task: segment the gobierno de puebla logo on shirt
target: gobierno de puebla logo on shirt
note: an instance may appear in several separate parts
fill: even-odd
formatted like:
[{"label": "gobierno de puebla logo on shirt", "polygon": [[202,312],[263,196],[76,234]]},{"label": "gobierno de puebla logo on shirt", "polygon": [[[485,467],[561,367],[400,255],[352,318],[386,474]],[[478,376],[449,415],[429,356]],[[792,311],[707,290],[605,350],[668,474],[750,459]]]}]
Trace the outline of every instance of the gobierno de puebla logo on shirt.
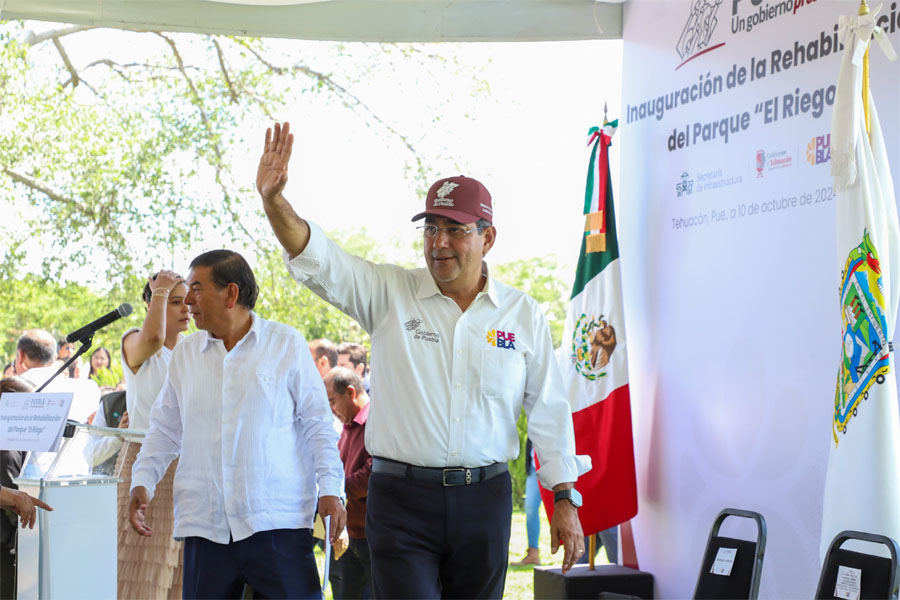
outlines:
[{"label": "gobierno de puebla logo on shirt", "polygon": [[487,332],[486,339],[489,344],[494,347],[515,350],[515,332],[507,332],[496,329],[492,329]]},{"label": "gobierno de puebla logo on shirt", "polygon": [[405,322],[404,325],[405,330],[413,334],[413,339],[418,340],[422,340],[434,343],[440,343],[440,333],[427,331],[421,327],[424,322],[420,319],[414,317]]}]

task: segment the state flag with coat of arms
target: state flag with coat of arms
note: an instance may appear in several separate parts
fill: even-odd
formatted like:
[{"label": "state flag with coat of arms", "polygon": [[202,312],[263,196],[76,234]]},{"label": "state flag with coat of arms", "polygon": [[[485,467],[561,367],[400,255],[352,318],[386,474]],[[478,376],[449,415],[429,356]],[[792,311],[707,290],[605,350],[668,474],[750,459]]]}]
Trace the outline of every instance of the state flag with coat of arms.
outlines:
[{"label": "state flag with coat of arms", "polygon": [[830,450],[824,491],[820,554],[823,558],[833,538],[844,529],[884,535],[900,542],[900,426],[893,340],[900,290],[900,230],[892,180],[879,119],[864,73],[870,39],[874,37],[891,61],[897,56],[876,22],[877,9],[867,14],[839,18],[839,36],[845,49],[839,73],[832,118],[831,143],[831,168],[836,196],[837,267],[841,325],[840,359],[831,421]]},{"label": "state flag with coat of arms", "polygon": [[[559,363],[572,409],[577,455],[590,455],[593,466],[591,471],[579,477],[576,486],[584,500],[579,516],[586,536],[625,522],[637,514],[637,496],[621,279],[608,150],[618,122],[614,121],[601,128],[594,127],[589,130],[588,145],[592,146],[584,202],[585,226],[575,279],[559,354]],[[543,499],[550,519],[553,511],[553,493],[542,490]]]}]

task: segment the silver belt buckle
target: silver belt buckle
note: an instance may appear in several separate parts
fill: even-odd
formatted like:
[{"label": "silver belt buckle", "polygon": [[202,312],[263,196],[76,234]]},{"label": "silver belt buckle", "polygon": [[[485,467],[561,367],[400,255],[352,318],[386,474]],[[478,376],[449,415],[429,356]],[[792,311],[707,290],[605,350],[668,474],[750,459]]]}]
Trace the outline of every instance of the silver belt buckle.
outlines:
[{"label": "silver belt buckle", "polygon": [[472,480],[472,474],[470,469],[464,468],[448,468],[442,470],[442,484],[446,487],[450,487],[459,485],[463,485],[463,483],[447,483],[446,477],[448,472],[454,473],[458,472],[465,473],[465,485],[471,484]]}]

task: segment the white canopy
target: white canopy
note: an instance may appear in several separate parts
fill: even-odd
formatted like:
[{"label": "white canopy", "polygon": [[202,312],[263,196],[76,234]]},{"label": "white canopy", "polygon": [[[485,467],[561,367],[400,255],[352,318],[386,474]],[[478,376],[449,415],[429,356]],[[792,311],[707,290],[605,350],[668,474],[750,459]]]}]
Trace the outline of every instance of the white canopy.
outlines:
[{"label": "white canopy", "polygon": [[324,40],[402,42],[445,41],[531,41],[597,39],[620,39],[622,35],[622,1],[572,0],[334,0],[315,2],[286,0],[0,0],[0,19],[28,19],[122,28]]}]

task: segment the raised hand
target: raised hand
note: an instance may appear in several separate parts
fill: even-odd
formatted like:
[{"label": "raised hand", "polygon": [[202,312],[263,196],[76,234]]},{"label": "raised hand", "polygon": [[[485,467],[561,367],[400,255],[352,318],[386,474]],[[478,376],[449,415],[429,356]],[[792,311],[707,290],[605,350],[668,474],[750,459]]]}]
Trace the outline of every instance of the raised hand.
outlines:
[{"label": "raised hand", "polygon": [[266,129],[264,151],[258,167],[256,182],[257,188],[264,202],[269,202],[276,199],[282,192],[288,180],[288,165],[292,150],[293,136],[290,132],[290,124],[286,122],[282,124],[276,122],[273,128]]},{"label": "raised hand", "polygon": [[183,282],[183,278],[173,271],[164,269],[158,272],[155,278],[148,278],[148,285],[152,291],[156,291],[158,289],[163,289],[170,292],[177,285]]}]

